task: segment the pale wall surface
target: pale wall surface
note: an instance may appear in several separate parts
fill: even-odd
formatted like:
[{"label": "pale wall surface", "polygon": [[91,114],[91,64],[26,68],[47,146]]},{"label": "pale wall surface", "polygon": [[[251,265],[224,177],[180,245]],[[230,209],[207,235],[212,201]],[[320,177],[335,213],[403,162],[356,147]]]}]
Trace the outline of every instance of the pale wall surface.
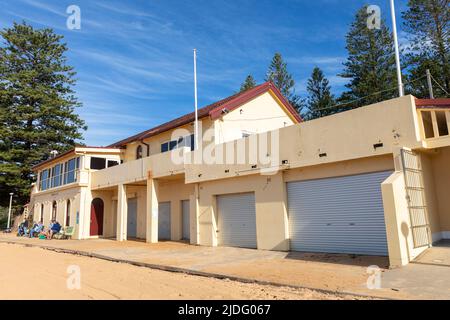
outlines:
[{"label": "pale wall surface", "polygon": [[450,170],[450,147],[438,149],[436,153],[430,156],[431,163],[434,181],[435,192],[437,200],[437,211],[439,212],[440,230],[435,230],[435,232],[440,231],[449,233],[450,237]]},{"label": "pale wall surface", "polygon": [[242,133],[246,132],[250,134],[256,134],[273,130],[291,125],[295,123],[282,106],[271,93],[266,92],[227,114],[214,122],[214,132],[216,144],[222,143],[242,138]]}]

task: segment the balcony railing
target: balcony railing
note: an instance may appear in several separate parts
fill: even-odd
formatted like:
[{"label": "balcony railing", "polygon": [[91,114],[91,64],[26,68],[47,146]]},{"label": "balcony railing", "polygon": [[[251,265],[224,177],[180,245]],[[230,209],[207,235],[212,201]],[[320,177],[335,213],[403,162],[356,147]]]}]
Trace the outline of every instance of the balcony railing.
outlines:
[{"label": "balcony railing", "polygon": [[[178,164],[172,161],[172,152],[165,152],[140,159],[126,162],[116,166],[92,172],[91,177],[91,187],[94,189],[104,188],[112,186],[146,180],[149,174],[156,178],[180,174],[184,172],[184,166],[182,162]],[[175,152],[180,152],[179,149],[172,151]]]}]

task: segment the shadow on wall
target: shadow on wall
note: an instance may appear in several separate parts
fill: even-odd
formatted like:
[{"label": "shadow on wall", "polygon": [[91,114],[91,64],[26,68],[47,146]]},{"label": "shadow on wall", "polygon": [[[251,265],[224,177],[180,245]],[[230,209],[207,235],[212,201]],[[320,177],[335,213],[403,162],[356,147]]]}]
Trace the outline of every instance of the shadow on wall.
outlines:
[{"label": "shadow on wall", "polygon": [[331,264],[336,264],[369,267],[367,266],[376,265],[382,268],[388,268],[389,264],[389,258],[382,256],[373,256],[361,255],[343,254],[321,253],[295,252],[289,252],[286,257],[286,259],[300,260],[308,262],[315,262]]}]

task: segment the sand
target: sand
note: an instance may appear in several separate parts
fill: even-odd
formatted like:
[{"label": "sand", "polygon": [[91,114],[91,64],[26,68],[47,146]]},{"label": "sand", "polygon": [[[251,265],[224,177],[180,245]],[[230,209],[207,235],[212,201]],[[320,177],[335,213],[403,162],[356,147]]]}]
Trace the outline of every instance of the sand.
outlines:
[{"label": "sand", "polygon": [[[279,299],[283,300],[332,299],[355,299],[355,296],[347,296],[325,293],[313,290],[240,283],[235,281],[216,279],[156,270],[92,258],[50,251],[38,248],[26,247],[19,245],[0,243],[0,299],[136,299],[231,299],[235,300],[248,299]],[[80,270],[80,288],[68,289],[67,282],[75,287],[77,283],[73,273],[69,274],[67,270]]]}]

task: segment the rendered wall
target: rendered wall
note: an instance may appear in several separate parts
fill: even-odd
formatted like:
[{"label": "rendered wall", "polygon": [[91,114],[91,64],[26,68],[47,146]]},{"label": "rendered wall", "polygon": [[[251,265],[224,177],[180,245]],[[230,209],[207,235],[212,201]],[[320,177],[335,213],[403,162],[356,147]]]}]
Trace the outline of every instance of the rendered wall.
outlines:
[{"label": "rendered wall", "polygon": [[222,143],[242,138],[242,133],[246,132],[250,134],[255,134],[270,131],[278,128],[282,128],[294,124],[294,122],[284,109],[270,92],[266,92],[229,113],[214,122],[214,132],[216,143]]},{"label": "rendered wall", "polygon": [[437,149],[429,155],[433,176],[437,205],[437,210],[439,214],[440,229],[434,232],[441,232],[441,234],[436,236],[443,238],[450,238],[450,147],[446,147],[444,148]]},{"label": "rendered wall", "polygon": [[274,175],[267,176],[258,174],[233,178],[203,182],[199,184],[199,241],[200,245],[217,246],[217,213],[216,195],[250,192],[254,192],[256,204],[257,242],[258,249],[273,250],[289,250],[286,182],[356,174],[389,170],[394,170],[394,164],[392,155],[366,158],[350,161],[341,162],[281,171]]}]

